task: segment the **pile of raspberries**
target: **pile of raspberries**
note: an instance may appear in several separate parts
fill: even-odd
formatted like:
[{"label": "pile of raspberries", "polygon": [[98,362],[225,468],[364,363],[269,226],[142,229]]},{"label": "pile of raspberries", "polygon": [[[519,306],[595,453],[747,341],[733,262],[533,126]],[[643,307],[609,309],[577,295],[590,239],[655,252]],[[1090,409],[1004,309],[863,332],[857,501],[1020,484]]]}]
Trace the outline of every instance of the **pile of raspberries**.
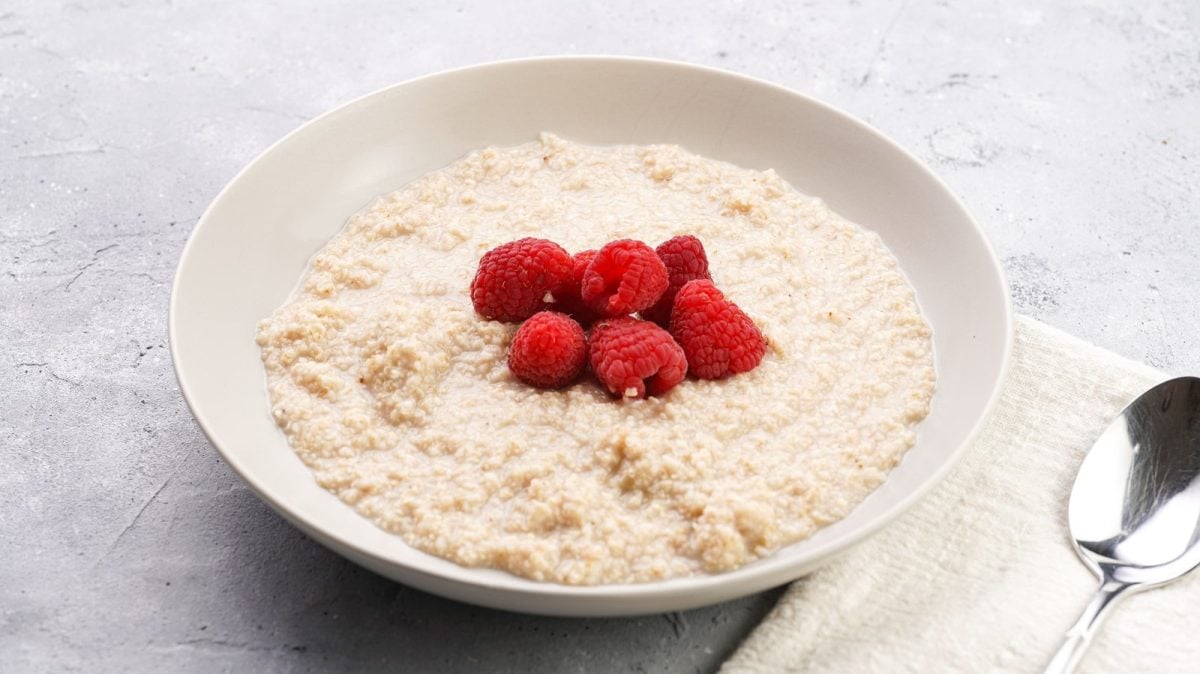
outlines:
[{"label": "pile of raspberries", "polygon": [[587,365],[609,393],[628,399],[662,394],[681,382],[689,372],[699,379],[717,379],[751,370],[759,364],[767,348],[764,337],[749,317],[717,289],[711,280],[704,248],[694,235],[674,237],[653,249],[641,241],[626,239],[610,242],[601,248],[572,255],[556,243],[543,239],[525,238],[499,246],[483,255],[469,291],[476,312],[488,320],[523,322],[513,336],[507,366],[521,380],[538,388],[560,388],[575,382]]}]

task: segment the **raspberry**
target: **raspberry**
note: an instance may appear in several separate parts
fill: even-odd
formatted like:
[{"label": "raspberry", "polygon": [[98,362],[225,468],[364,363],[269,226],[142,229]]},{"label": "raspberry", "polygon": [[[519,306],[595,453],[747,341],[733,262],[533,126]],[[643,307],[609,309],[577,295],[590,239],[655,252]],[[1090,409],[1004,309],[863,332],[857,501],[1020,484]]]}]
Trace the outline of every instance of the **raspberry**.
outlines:
[{"label": "raspberry", "polygon": [[585,327],[590,325],[600,317],[584,303],[580,295],[580,289],[584,273],[598,251],[594,250],[588,250],[573,255],[573,276],[553,291],[555,302],[553,310],[568,314]]},{"label": "raspberry", "polygon": [[681,287],[689,281],[699,279],[711,280],[706,253],[700,240],[693,235],[676,236],[656,247],[656,253],[663,261],[668,272],[669,284],[662,296],[653,306],[642,312],[642,317],[651,320],[665,328],[669,326],[674,298]]},{"label": "raspberry", "polygon": [[589,359],[592,369],[603,386],[613,394],[629,398],[643,398],[648,394],[661,395],[683,380],[687,371],[687,362],[683,351],[667,331],[652,323],[625,316],[600,321],[592,328]]},{"label": "raspberry", "polygon": [[602,316],[610,317],[633,313],[647,308],[654,304],[667,288],[669,282],[666,267],[653,249],[644,243],[632,240],[618,240],[607,244],[599,250],[585,271],[581,282],[581,297],[587,305]]},{"label": "raspberry", "polygon": [[566,315],[550,311],[543,311],[532,316],[518,328],[512,340],[508,357],[508,368],[521,380],[533,386],[544,388],[559,388],[567,385],[577,378],[586,361],[586,342],[582,327]]},{"label": "raspberry", "polygon": [[676,295],[670,323],[670,333],[676,339],[686,355],[689,369],[697,377],[703,379],[715,379],[752,370],[759,364],[765,353],[766,343],[761,333],[750,318],[734,303],[724,298],[723,294],[709,280],[693,280],[684,285]]},{"label": "raspberry", "polygon": [[487,319],[509,322],[517,322],[525,319],[547,306],[550,293],[572,275],[572,257],[560,246],[545,239],[525,238],[499,246],[487,252],[482,258],[470,288],[471,297],[475,310]]}]

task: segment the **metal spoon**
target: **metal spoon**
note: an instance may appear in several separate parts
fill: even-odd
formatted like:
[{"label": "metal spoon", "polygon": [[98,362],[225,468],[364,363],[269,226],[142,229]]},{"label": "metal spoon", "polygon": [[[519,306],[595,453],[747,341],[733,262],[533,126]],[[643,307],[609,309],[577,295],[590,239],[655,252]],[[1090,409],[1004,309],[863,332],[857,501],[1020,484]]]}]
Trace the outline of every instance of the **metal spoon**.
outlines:
[{"label": "metal spoon", "polygon": [[1068,518],[1076,550],[1086,565],[1102,579],[1100,588],[1045,671],[1049,674],[1067,673],[1073,671],[1109,609],[1123,596],[1173,581],[1200,565],[1200,378],[1182,377],[1156,385],[1126,407],[1102,434],[1082,462],[1071,493]]}]

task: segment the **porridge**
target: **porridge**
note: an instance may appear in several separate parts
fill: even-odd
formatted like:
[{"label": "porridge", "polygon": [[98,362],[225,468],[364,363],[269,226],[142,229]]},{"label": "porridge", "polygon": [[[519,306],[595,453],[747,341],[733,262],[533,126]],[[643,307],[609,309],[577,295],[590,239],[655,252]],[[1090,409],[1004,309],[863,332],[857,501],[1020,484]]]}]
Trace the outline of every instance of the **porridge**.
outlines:
[{"label": "porridge", "polygon": [[[935,380],[930,330],[896,261],[877,236],[834,214],[818,199],[798,193],[772,171],[754,171],[706,159],[670,145],[591,147],[543,134],[536,143],[477,151],[369,204],[314,257],[297,291],[258,327],[274,418],[319,484],[380,526],[419,549],[469,567],[492,567],[537,580],[574,584],[637,582],[731,570],[808,536],[845,515],[879,485],[915,441],[915,427],[927,414]],[[468,286],[484,252],[521,237],[544,237],[578,252],[624,237],[653,245],[684,233],[697,236],[706,247],[714,283],[756,323],[767,343],[765,356],[754,370],[716,381],[688,378],[661,396],[621,401],[591,380],[558,390],[535,390],[516,379],[505,364],[516,325],[483,319],[474,312]]]}]

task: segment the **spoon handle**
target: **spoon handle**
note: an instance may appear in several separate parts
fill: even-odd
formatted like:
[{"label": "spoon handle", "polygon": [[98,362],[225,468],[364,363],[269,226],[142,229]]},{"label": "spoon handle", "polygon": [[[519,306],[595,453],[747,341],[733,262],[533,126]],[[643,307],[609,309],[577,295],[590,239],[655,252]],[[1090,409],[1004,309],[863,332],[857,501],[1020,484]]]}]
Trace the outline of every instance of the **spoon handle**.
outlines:
[{"label": "spoon handle", "polygon": [[1131,585],[1106,578],[1078,620],[1068,631],[1063,644],[1045,669],[1045,674],[1069,674],[1074,671],[1085,651],[1089,645],[1098,627],[1115,602]]}]

